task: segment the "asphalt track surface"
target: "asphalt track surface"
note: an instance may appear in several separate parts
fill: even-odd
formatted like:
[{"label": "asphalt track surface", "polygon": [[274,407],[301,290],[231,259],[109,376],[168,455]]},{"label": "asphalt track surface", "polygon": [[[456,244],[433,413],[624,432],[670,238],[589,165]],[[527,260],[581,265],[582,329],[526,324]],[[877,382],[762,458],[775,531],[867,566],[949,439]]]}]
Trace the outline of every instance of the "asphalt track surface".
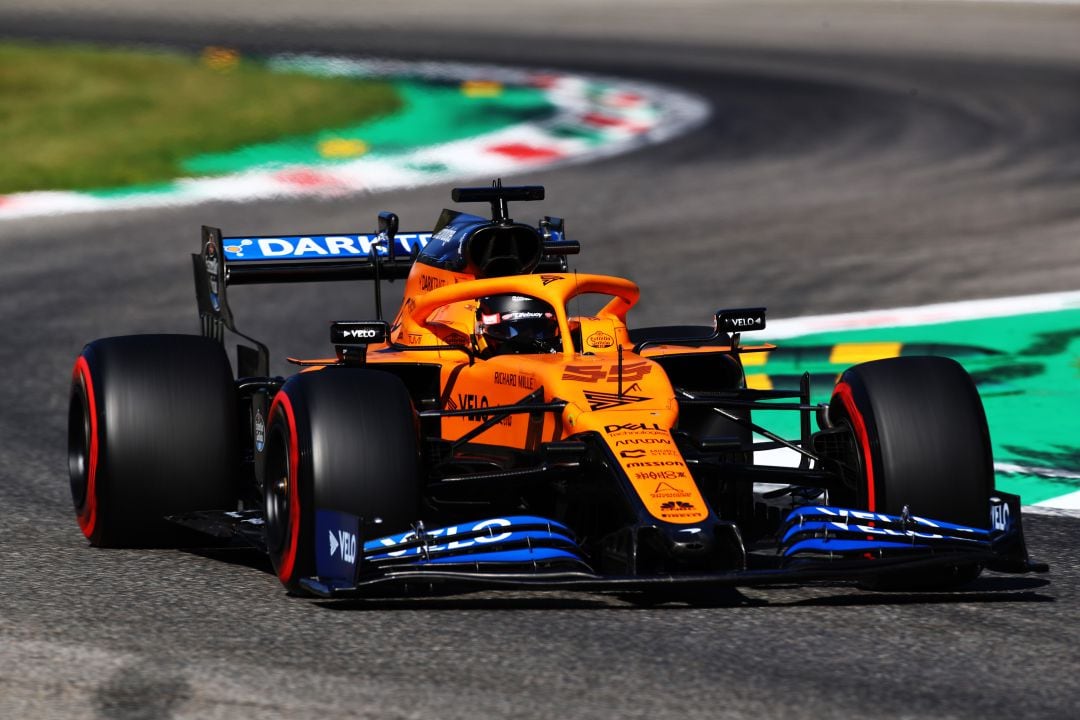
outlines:
[{"label": "asphalt track surface", "polygon": [[[328,603],[288,598],[256,557],[176,551],[98,551],[87,548],[70,511],[64,456],[67,386],[72,361],[85,339],[114,334],[196,329],[189,260],[202,222],[241,232],[365,230],[380,209],[395,209],[409,228],[428,226],[449,197],[444,188],[384,196],[186,208],[28,221],[0,226],[0,360],[8,375],[0,395],[0,717],[672,717],[1070,718],[1080,703],[1079,519],[1033,515],[1025,520],[1032,554],[1053,567],[1048,578],[988,576],[963,593],[877,594],[842,585],[747,590],[722,607],[643,607],[600,595],[495,593],[444,599]],[[141,16],[80,13],[54,1],[21,9],[0,5],[0,31],[10,35],[199,44],[233,42],[251,50],[303,49],[542,65],[666,82],[709,98],[715,115],[703,129],[664,145],[608,161],[512,179],[548,185],[548,201],[517,215],[561,214],[584,246],[580,269],[630,275],[644,287],[637,323],[704,321],[715,307],[766,304],[779,317],[1077,288],[1080,274],[1080,51],[1059,40],[1080,25],[1073,8],[977,8],[970,33],[955,25],[955,8],[926,8],[915,18],[851,3],[731,23],[746,35],[706,31],[724,25],[724,13],[695,3],[680,20],[633,4],[606,25],[584,15],[565,39],[536,40],[545,29],[484,15],[485,3],[465,2],[472,23],[392,11],[367,24],[338,17],[340,5],[326,0],[307,8],[323,25],[240,25],[232,15],[173,18],[162,3]],[[232,297],[241,327],[267,341],[277,357],[324,351],[326,320],[370,313],[368,294],[351,287],[294,286],[283,289],[243,288]],[[829,23],[846,28],[843,40],[810,32]]]}]

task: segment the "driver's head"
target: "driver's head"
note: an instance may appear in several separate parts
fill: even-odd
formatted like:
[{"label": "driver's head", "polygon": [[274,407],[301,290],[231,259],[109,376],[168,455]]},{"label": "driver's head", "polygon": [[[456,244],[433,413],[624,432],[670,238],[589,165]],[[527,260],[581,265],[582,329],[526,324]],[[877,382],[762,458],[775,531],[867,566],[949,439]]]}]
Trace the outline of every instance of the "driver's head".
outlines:
[{"label": "driver's head", "polygon": [[489,353],[494,355],[510,353],[553,353],[559,349],[559,328],[555,312],[547,303],[532,297],[517,295],[496,295],[480,298],[477,311],[477,331],[484,339]]}]

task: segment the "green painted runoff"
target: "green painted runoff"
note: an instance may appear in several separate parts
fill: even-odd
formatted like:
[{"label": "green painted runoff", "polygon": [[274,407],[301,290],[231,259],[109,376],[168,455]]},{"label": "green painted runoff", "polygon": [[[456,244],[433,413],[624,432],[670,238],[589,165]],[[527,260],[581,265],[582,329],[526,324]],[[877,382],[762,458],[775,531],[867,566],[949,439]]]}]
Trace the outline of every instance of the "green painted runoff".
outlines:
[{"label": "green painted runoff", "polygon": [[[803,371],[812,373],[812,401],[827,402],[832,383],[844,367],[830,363],[828,349],[840,343],[900,343],[900,354],[924,353],[950,356],[960,362],[976,380],[988,418],[995,462],[1025,468],[1025,472],[998,472],[997,484],[1003,491],[1020,494],[1026,505],[1080,491],[1080,427],[1080,323],[1080,310],[1060,311],[898,328],[885,328],[804,336],[776,342],[785,351],[772,354],[763,366],[748,368],[748,373],[767,373],[777,386],[790,384],[775,381],[780,378],[796,380]],[[784,427],[785,434],[797,435],[797,422]],[[775,420],[782,421],[785,413],[776,413]]]}]

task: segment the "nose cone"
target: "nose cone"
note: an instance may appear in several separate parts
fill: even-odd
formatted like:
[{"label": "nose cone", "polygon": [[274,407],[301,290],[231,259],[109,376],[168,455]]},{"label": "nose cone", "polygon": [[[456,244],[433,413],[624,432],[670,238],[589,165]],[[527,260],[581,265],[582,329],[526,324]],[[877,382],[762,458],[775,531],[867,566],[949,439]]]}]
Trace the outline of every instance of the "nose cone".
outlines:
[{"label": "nose cone", "polygon": [[642,528],[640,535],[638,574],[647,574],[651,572],[706,572],[722,570],[741,570],[746,568],[746,552],[737,528],[734,523],[726,521],[712,521],[693,526],[663,525]]}]

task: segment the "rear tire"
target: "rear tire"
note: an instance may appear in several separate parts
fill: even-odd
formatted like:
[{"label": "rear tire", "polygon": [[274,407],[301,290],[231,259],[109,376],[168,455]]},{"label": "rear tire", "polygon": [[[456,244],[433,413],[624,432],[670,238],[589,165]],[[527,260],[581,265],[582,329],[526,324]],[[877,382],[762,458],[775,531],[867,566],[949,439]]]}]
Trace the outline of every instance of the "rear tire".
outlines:
[{"label": "rear tire", "polygon": [[415,414],[406,386],[395,376],[380,370],[332,368],[300,374],[289,379],[275,398],[270,410],[267,434],[266,486],[264,490],[267,546],[276,574],[289,591],[299,591],[299,579],[315,575],[315,509],[333,510],[354,515],[367,522],[380,518],[379,534],[389,534],[406,529],[418,519],[420,467]]},{"label": "rear tire", "polygon": [[192,536],[163,518],[191,511],[236,509],[237,498],[237,400],[229,362],[220,343],[194,335],[142,335],[101,339],[86,345],[76,362],[69,403],[68,457],[71,491],[80,528],[93,546],[162,547],[184,542]]},{"label": "rear tire", "polygon": [[[941,357],[903,357],[863,363],[844,372],[836,387],[828,413],[832,424],[846,424],[853,431],[860,473],[853,495],[856,508],[896,515],[907,506],[912,514],[980,528],[989,528],[989,500],[994,488],[992,452],[985,414],[976,387],[967,372],[955,361]],[[938,571],[884,575],[869,584],[880,589],[948,588],[974,579],[981,569],[971,564]]]}]

